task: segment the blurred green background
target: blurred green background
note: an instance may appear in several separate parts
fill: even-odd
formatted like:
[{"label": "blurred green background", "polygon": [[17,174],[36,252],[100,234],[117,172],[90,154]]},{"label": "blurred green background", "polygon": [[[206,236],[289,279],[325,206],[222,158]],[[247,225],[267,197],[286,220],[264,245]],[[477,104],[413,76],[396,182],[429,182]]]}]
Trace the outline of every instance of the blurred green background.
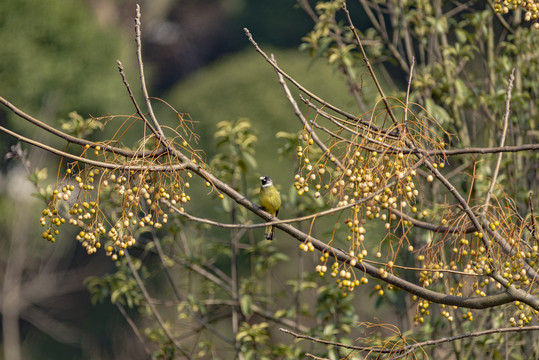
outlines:
[{"label": "blurred green background", "polygon": [[[312,27],[312,20],[291,0],[262,1],[252,0],[180,1],[154,0],[140,2],[142,11],[143,51],[147,79],[151,95],[161,98],[197,122],[195,130],[200,136],[199,148],[204,150],[208,160],[215,153],[214,130],[219,121],[249,118],[260,140],[255,146],[259,169],[248,177],[253,189],[258,187],[257,177],[264,173],[273,177],[286,198],[293,181],[293,159],[279,157],[278,148],[284,144],[274,136],[278,130],[296,132],[302,129],[271,68],[247,41],[243,30],[246,26],[264,49],[275,54],[280,66],[314,92],[351,112],[357,110],[349,100],[341,75],[299,51],[300,40]],[[114,307],[105,305],[91,306],[83,281],[85,276],[102,274],[114,268],[102,253],[89,258],[69,234],[53,245],[42,240],[38,221],[43,204],[30,195],[34,190],[26,179],[28,172],[20,162],[4,159],[5,155],[18,141],[0,132],[0,230],[3,235],[0,240],[3,326],[1,338],[16,341],[9,331],[16,322],[19,326],[24,358],[57,359],[137,359],[142,354],[133,344],[131,333]],[[0,95],[27,113],[53,126],[58,126],[74,110],[85,117],[112,114],[130,114],[134,112],[117,69],[116,60],[121,60],[133,90],[139,92],[133,28],[136,0],[59,0],[37,1],[2,0],[0,11]],[[2,107],[0,114],[0,125],[52,145],[66,145],[37,131]],[[48,181],[54,184],[58,159],[24,145],[31,167],[49,167]],[[164,124],[173,126],[177,120],[165,107],[155,105]],[[13,303],[7,300],[19,280],[24,301]],[[193,205],[193,213],[202,210],[209,214],[215,210],[200,203]],[[288,242],[289,251],[297,249],[296,242]]]}]

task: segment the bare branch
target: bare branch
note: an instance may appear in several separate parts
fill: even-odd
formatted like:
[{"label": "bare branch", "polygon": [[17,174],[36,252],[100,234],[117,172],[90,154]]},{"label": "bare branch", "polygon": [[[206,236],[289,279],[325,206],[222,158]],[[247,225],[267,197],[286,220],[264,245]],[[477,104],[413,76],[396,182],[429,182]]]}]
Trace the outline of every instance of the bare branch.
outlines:
[{"label": "bare branch", "polygon": [[370,127],[376,131],[383,131],[368,121],[363,120],[338,108],[331,104],[325,101],[313,93],[308,90],[304,87],[292,77],[282,70],[259,46],[254,40],[252,35],[248,29],[244,27],[244,30],[249,40],[253,45],[258,53],[262,55],[267,62],[279,73],[285,78],[292,83],[295,87],[324,106],[348,118],[361,122],[362,124]]},{"label": "bare branch", "polygon": [[122,63],[118,60],[117,63],[118,69],[122,78],[122,80],[128,92],[130,98],[140,118],[144,120],[145,124],[149,127],[154,134],[155,134],[157,130],[152,126],[146,118],[139,106],[134,96],[130,86],[125,75]]},{"label": "bare branch", "polygon": [[334,346],[341,348],[349,349],[359,351],[363,351],[381,353],[387,354],[388,353],[394,353],[394,351],[387,349],[382,346],[357,346],[340,343],[321,339],[306,335],[298,334],[289,330],[283,328],[279,328],[279,332],[280,331],[284,333],[289,334],[299,339],[305,339],[317,343]]},{"label": "bare branch", "polygon": [[415,226],[420,228],[438,233],[458,233],[462,234],[467,233],[471,233],[478,230],[475,226],[467,226],[466,227],[462,226],[452,227],[448,226],[436,225],[426,222],[418,220],[417,219],[402,212],[396,209],[391,208],[390,211],[398,216],[403,219],[411,222]]},{"label": "bare branch", "polygon": [[374,346],[360,346],[350,345],[332,341],[321,339],[306,335],[296,333],[287,329],[281,328],[279,330],[284,333],[291,335],[298,339],[303,339],[318,343],[356,351],[367,352],[371,352],[381,354],[391,354],[395,355],[400,354],[396,357],[392,357],[392,359],[398,359],[403,357],[415,350],[423,347],[437,345],[442,343],[451,342],[473,337],[477,337],[503,333],[511,333],[533,331],[539,331],[539,326],[527,326],[525,327],[516,327],[491,329],[457,335],[455,336],[415,343],[396,348],[390,349],[380,345]]},{"label": "bare branch", "polygon": [[[510,109],[511,95],[511,91],[513,87],[513,83],[514,79],[515,69],[513,68],[509,79],[506,94],[505,109],[503,121],[503,128],[500,143],[500,147],[504,146],[507,133],[508,124],[509,120]],[[497,157],[495,168],[493,172],[492,179],[485,198],[482,220],[484,219],[487,213],[491,197],[495,186],[499,171],[503,153],[499,153]]]},{"label": "bare branch", "polygon": [[534,331],[539,331],[539,326],[526,326],[524,327],[519,327],[503,328],[491,329],[480,331],[462,334],[458,335],[434,340],[430,340],[413,344],[400,348],[396,350],[398,352],[407,351],[400,356],[393,358],[396,359],[402,358],[406,354],[418,348],[426,346],[430,346],[437,345],[442,343],[451,342],[468,338],[475,337],[485,336],[494,334],[507,333],[512,333]]},{"label": "bare branch", "polygon": [[[0,96],[0,103],[10,110],[12,112],[19,117],[44,130],[68,142],[82,146],[88,146],[92,148],[99,146],[105,151],[124,156],[129,158],[138,157],[158,156],[165,152],[161,149],[152,151],[145,150],[141,151],[132,151],[104,144],[94,142],[72,136],[46,124],[39,120],[27,114],[5,99]],[[16,138],[22,137],[14,132],[12,132],[1,126],[0,130]],[[20,140],[23,141],[30,143],[25,140]]]},{"label": "bare branch", "polygon": [[343,2],[343,10],[345,11],[350,28],[354,36],[362,54],[365,63],[373,80],[378,91],[389,115],[395,125],[398,125],[398,122],[389,103],[381,86],[376,76],[368,58],[365,51],[351,18],[345,2]]},{"label": "bare branch", "polygon": [[[407,73],[411,72],[410,67],[406,62],[399,52],[395,46],[390,40],[386,31],[384,31],[385,27],[381,26],[368,4],[365,0],[360,0],[361,3],[367,15],[378,32],[381,35],[392,54],[399,63],[402,69]],[[349,23],[353,29],[353,25],[348,13],[346,6],[346,2],[344,2],[344,10],[349,18]],[[358,36],[355,33],[355,27],[353,31],[355,36]]]},{"label": "bare branch", "polygon": [[409,101],[410,89],[411,91],[413,72],[414,72],[415,60],[413,56],[411,61],[412,61],[410,69],[410,73],[407,88],[405,99],[404,110],[403,128],[404,132],[403,131],[403,136],[406,136],[408,123],[408,117]]},{"label": "bare branch", "polygon": [[99,161],[81,157],[59,150],[55,148],[34,140],[25,137],[4,127],[0,126],[0,131],[1,131],[21,141],[42,149],[47,151],[55,155],[63,157],[74,161],[98,167],[115,170],[125,170],[157,172],[167,172],[182,170],[186,168],[186,165],[182,164],[170,165],[151,165],[143,164],[139,165],[133,164],[117,164]]},{"label": "bare branch", "polygon": [[142,94],[145,100],[148,109],[148,113],[152,122],[154,131],[156,131],[156,135],[163,144],[168,148],[170,145],[161,127],[158,122],[153,110],[153,108],[148,93],[145,80],[144,69],[142,58],[141,30],[141,14],[140,7],[137,3],[136,7],[135,28],[136,54],[139,68],[139,73],[140,77]]},{"label": "bare branch", "polygon": [[[335,159],[335,164],[340,168],[344,170],[343,164],[335,157],[333,155],[330,150],[319,138],[310,125],[306,120],[299,108],[288,87],[286,84],[283,76],[280,72],[276,71],[279,79],[279,82],[282,86],[285,92],[286,96],[293,108],[294,112],[301,122],[308,133],[309,133],[313,140],[319,147],[323,152],[324,156]],[[272,53],[271,58],[276,64],[276,62]]]}]

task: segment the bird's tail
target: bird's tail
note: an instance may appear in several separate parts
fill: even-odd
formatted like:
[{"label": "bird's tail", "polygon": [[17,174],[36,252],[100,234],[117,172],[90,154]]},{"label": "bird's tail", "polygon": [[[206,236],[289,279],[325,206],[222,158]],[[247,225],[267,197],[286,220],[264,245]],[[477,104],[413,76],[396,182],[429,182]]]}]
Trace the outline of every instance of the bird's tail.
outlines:
[{"label": "bird's tail", "polygon": [[272,225],[268,225],[270,226],[266,226],[264,235],[267,240],[272,240],[274,235],[274,229]]}]

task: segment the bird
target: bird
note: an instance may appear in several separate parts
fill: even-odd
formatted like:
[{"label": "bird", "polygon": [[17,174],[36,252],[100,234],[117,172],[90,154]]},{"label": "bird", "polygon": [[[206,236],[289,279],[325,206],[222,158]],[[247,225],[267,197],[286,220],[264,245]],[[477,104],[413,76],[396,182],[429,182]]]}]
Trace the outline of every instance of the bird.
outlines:
[{"label": "bird", "polygon": [[[277,216],[281,205],[281,198],[279,192],[273,184],[272,179],[268,176],[260,176],[261,183],[261,187],[259,197],[260,204],[262,208],[273,216]],[[264,235],[267,240],[272,240],[274,235],[274,227],[270,225],[266,226]]]}]

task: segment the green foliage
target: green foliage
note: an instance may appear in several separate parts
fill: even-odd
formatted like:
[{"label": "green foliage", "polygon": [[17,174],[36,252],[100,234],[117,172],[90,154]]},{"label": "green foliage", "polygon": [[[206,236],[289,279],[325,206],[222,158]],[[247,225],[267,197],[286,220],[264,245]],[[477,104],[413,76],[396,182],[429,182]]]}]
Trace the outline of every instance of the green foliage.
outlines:
[{"label": "green foliage", "polygon": [[254,359],[267,360],[280,358],[285,359],[294,359],[299,358],[301,354],[301,350],[296,347],[274,344],[271,342],[270,333],[271,324],[264,322],[252,324],[244,322],[240,327],[240,329],[236,336],[236,338],[240,343],[242,354],[245,359]]},{"label": "green foliage", "polygon": [[[220,150],[213,158],[210,165],[215,171],[221,177],[228,183],[234,184],[238,184],[247,173],[257,168],[257,162],[253,155],[255,151],[253,146],[257,143],[258,138],[253,131],[250,120],[244,118],[240,118],[233,122],[227,121],[218,122],[214,137],[217,141],[216,148]],[[228,178],[231,174],[234,178]]]},{"label": "green foliage", "polygon": [[122,111],[128,103],[116,67],[115,59],[122,58],[123,37],[111,27],[107,29],[99,28],[87,9],[78,2],[72,0],[30,1],[4,0],[0,9],[0,80],[0,93],[15,104],[24,105],[28,113],[43,111],[53,118],[57,114],[64,114],[75,109],[81,113],[101,114],[107,111]]},{"label": "green foliage", "polygon": [[48,203],[51,199],[53,195],[53,186],[50,184],[43,185],[44,181],[48,178],[48,172],[47,168],[36,168],[28,175],[28,179],[34,186],[37,191],[32,195],[39,199],[45,203]]},{"label": "green foliage", "polygon": [[74,111],[68,114],[69,120],[60,120],[61,124],[61,129],[67,133],[77,137],[85,138],[96,130],[103,130],[104,126],[100,121],[92,118],[85,118],[81,116],[78,112]]},{"label": "green foliage", "polygon": [[239,331],[236,336],[236,338],[241,344],[243,353],[246,359],[271,359],[268,355],[266,351],[261,351],[261,346],[266,345],[269,339],[269,331],[268,333],[269,324],[265,322],[251,325],[247,323],[242,324]]},{"label": "green foliage", "polygon": [[[92,303],[101,303],[107,299],[113,304],[118,303],[129,308],[139,307],[144,304],[143,296],[137,283],[133,277],[129,268],[124,260],[116,261],[117,271],[100,277],[89,277],[84,281],[90,292]],[[143,280],[148,278],[146,271],[139,260],[133,259],[134,266],[141,271]]]},{"label": "green foliage", "polygon": [[279,251],[279,250],[275,245],[270,242],[257,242],[246,250],[247,254],[250,254],[254,269],[255,275],[264,273],[268,271],[275,266],[280,262],[286,262],[290,260],[289,256]]},{"label": "green foliage", "polygon": [[152,353],[152,359],[167,360],[172,360],[177,358],[183,354],[180,351],[167,337],[164,331],[161,327],[156,326],[156,327],[144,329],[144,333],[150,342],[154,343],[159,345],[157,350]]}]

